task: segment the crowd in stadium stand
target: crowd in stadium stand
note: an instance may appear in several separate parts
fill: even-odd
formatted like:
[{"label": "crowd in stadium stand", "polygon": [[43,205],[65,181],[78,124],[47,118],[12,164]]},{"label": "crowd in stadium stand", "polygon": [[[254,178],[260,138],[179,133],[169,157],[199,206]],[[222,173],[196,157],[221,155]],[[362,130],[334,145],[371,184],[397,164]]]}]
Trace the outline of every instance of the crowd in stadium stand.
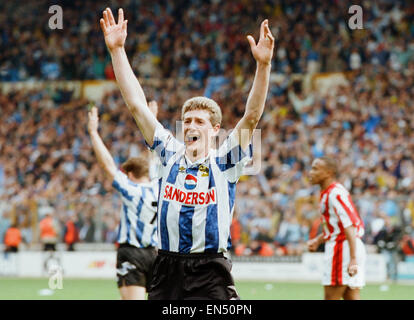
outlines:
[{"label": "crowd in stadium stand", "polygon": [[[389,222],[402,227],[401,236],[414,224],[414,55],[414,7],[402,2],[381,1],[364,4],[364,30],[350,32],[347,26],[349,1],[316,1],[311,4],[303,1],[256,1],[254,6],[248,1],[151,1],[116,1],[125,10],[128,21],[127,52],[135,72],[141,79],[160,79],[155,86],[144,87],[148,99],[155,99],[160,107],[158,119],[173,132],[183,103],[189,96],[206,95],[217,101],[223,110],[223,129],[233,128],[243,114],[255,67],[245,36],[256,29],[262,18],[268,18],[277,40],[272,72],[280,77],[271,84],[265,112],[259,125],[261,132],[261,170],[259,175],[243,177],[239,183],[232,230],[234,252],[239,255],[293,255],[302,253],[307,239],[319,230],[318,189],[310,185],[306,175],[314,158],[327,154],[337,159],[341,169],[339,180],[350,190],[366,228],[364,239],[368,244],[375,244],[379,233]],[[119,199],[96,162],[86,129],[88,101],[71,97],[71,91],[34,89],[30,91],[20,90],[0,96],[2,125],[0,129],[0,237],[9,224],[13,206],[25,241],[33,242],[33,210],[38,212],[38,220],[50,211],[60,223],[62,234],[66,222],[72,218],[79,230],[79,240],[85,242],[103,241],[111,243],[116,240],[119,217]],[[8,2],[0,4],[0,20],[7,21],[0,31],[0,81],[110,79],[114,76],[97,19],[104,8],[100,3],[89,1],[64,1],[64,30],[52,30],[47,27],[47,1],[30,2],[24,7]],[[129,157],[146,151],[141,136],[118,91],[108,92],[100,104],[100,133],[118,165]],[[302,82],[294,80],[296,74],[349,71],[349,84],[341,86],[333,95],[306,89]],[[26,19],[18,19],[25,11],[30,12]],[[178,85],[178,79],[189,80]]]},{"label": "crowd in stadium stand", "polygon": [[[278,37],[273,71],[284,73],[328,72],[360,69],[362,64],[370,64],[375,66],[386,65],[392,70],[399,70],[406,67],[413,52],[414,18],[414,6],[408,2],[383,0],[373,2],[365,1],[363,5],[364,31],[349,32],[348,23],[349,17],[348,8],[354,3],[350,1],[325,1],[321,0],[309,2],[298,0],[280,1],[258,0],[253,3],[247,0],[215,1],[192,0],[154,1],[127,0],[123,1],[111,1],[114,10],[122,5],[128,20],[128,34],[126,50],[135,70],[140,77],[191,77],[201,87],[209,76],[225,74],[230,68],[241,77],[254,71],[246,35],[252,32],[257,33],[257,25],[265,18],[269,18],[273,33]],[[63,12],[63,29],[50,29],[48,21],[51,16],[48,9],[51,1],[36,1],[27,1],[23,7],[18,2],[6,1],[0,4],[1,20],[4,25],[0,31],[0,80],[10,81],[36,79],[62,79],[66,80],[93,79],[114,79],[98,19],[109,2],[103,1],[61,1]]]}]

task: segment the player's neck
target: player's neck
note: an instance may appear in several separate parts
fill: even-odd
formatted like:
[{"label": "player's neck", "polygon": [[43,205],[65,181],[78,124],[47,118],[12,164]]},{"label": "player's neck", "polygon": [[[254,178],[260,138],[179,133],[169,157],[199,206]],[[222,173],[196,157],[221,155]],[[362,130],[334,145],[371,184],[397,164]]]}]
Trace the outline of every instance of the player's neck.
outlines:
[{"label": "player's neck", "polygon": [[210,151],[207,149],[202,148],[193,150],[186,149],[185,155],[191,163],[194,163],[201,159],[203,159],[207,157],[209,153],[208,151]]},{"label": "player's neck", "polygon": [[335,182],[335,179],[333,178],[329,178],[325,180],[320,184],[321,192],[325,191],[331,184]]},{"label": "player's neck", "polygon": [[130,180],[134,183],[140,184],[141,183],[146,183],[150,181],[148,177],[144,176],[145,177],[138,178],[138,179],[133,177],[129,177]]}]

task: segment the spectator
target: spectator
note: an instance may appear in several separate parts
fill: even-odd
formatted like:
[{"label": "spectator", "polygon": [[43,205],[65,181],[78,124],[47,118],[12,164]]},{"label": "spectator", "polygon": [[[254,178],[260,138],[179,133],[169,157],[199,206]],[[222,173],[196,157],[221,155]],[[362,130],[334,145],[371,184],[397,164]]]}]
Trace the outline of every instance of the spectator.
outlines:
[{"label": "spectator", "polygon": [[74,215],[71,215],[65,225],[64,236],[64,242],[66,243],[67,247],[67,251],[74,251],[74,244],[78,241],[79,237],[79,233],[77,227],[75,223],[76,222],[75,217]]},{"label": "spectator", "polygon": [[385,257],[387,265],[387,277],[391,280],[396,281],[398,277],[398,271],[397,267],[399,259],[398,255],[399,245],[401,240],[402,234],[402,229],[398,226],[392,225],[391,220],[387,215],[385,218],[385,223],[383,229],[375,236],[374,242],[377,246],[380,253],[382,253]]},{"label": "spectator", "polygon": [[241,225],[237,218],[235,212],[232,221],[230,233],[233,246],[232,247],[231,249],[233,253],[235,249],[240,243],[241,239]]},{"label": "spectator", "polygon": [[105,79],[110,80],[115,80],[115,74],[113,70],[112,63],[111,64],[110,62],[106,64],[106,66],[104,70],[105,75]]},{"label": "spectator", "polygon": [[408,234],[404,235],[401,241],[401,249],[404,256],[404,258],[409,256],[412,257],[414,256],[414,237],[413,237]]},{"label": "spectator", "polygon": [[39,225],[40,235],[40,239],[44,246],[44,248],[43,246],[44,251],[56,251],[56,245],[58,241],[59,228],[51,212],[47,212],[45,217],[40,221]]},{"label": "spectator", "polygon": [[86,220],[83,225],[79,232],[79,238],[84,242],[95,242],[95,224],[91,218],[92,217],[87,217]]},{"label": "spectator", "polygon": [[19,246],[22,240],[22,237],[19,229],[18,229],[16,224],[13,224],[6,232],[4,238],[5,252],[14,252],[14,253],[18,252]]},{"label": "spectator", "polygon": [[[273,11],[266,0],[258,0],[253,11],[249,2],[228,1],[219,7],[215,2],[204,3],[198,0],[190,0],[183,9],[181,1],[168,1],[142,2],[128,1],[121,3],[126,12],[140,12],[129,18],[129,28],[135,31],[128,38],[126,47],[134,68],[144,77],[157,77],[161,71],[163,78],[174,77],[171,70],[178,70],[179,77],[191,76],[198,86],[212,76],[222,73],[226,67],[234,68],[238,74],[246,74],[249,67],[245,62],[249,52],[245,48],[245,38],[239,36],[240,30],[249,30],[260,16],[269,17],[278,36],[277,60],[273,68],[279,72],[285,72],[289,68],[294,73],[312,73],[316,71],[333,71],[360,70],[364,64],[386,66],[389,62],[395,71],[403,70],[409,64],[413,54],[411,43],[413,35],[409,21],[412,14],[409,2],[392,2],[380,0],[374,6],[364,6],[364,16],[373,17],[364,23],[364,34],[352,32],[344,26],[343,17],[353,2],[348,0],[339,3],[317,0],[308,5],[299,0],[284,2]],[[108,56],[101,42],[99,27],[93,20],[106,6],[105,2],[88,0],[64,5],[65,15],[70,17],[70,32],[50,33],[49,28],[43,28],[43,22],[49,18],[48,11],[49,2],[45,0],[29,1],[17,11],[10,1],[1,5],[1,10],[7,14],[13,29],[5,28],[1,33],[0,80],[13,81],[32,79],[58,79],[77,80],[104,79]],[[33,12],[37,12],[36,19],[29,19]],[[22,55],[26,57],[20,61],[16,58]],[[390,19],[390,13],[397,18]],[[29,28],[37,32],[29,33]],[[231,43],[226,43],[226,39],[231,39]],[[22,15],[27,19],[20,19]]]},{"label": "spectator", "polygon": [[361,57],[359,53],[358,52],[357,48],[354,48],[350,56],[350,69],[354,71],[360,69],[362,65]]}]

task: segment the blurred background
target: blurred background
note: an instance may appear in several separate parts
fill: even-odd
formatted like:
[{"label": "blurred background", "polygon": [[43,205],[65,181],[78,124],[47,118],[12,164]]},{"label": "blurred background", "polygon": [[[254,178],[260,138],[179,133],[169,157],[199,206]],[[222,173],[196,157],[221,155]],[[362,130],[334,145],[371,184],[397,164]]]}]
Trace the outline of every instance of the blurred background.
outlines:
[{"label": "blurred background", "polygon": [[[242,177],[239,183],[232,227],[233,257],[301,257],[306,250],[306,241],[321,231],[318,208],[319,188],[310,185],[307,175],[313,159],[325,155],[335,157],[341,170],[339,180],[350,192],[365,226],[364,240],[370,253],[382,253],[388,264],[388,279],[397,279],[397,263],[409,261],[414,253],[414,5],[407,1],[298,1],[294,0],[214,1],[142,1],[138,0],[112,1],[60,1],[28,0],[24,2],[0,1],[0,240],[12,226],[20,232],[19,250],[42,250],[41,220],[52,218],[58,250],[79,250],[90,243],[107,244],[114,251],[120,214],[120,200],[96,162],[87,131],[87,106],[92,102],[99,107],[101,136],[118,164],[146,150],[143,140],[121,97],[99,24],[103,9],[110,5],[114,13],[121,6],[128,20],[127,54],[134,71],[143,85],[148,100],[155,99],[159,106],[158,118],[164,126],[175,132],[175,121],[180,119],[181,107],[186,98],[204,94],[218,102],[223,112],[223,129],[232,129],[243,114],[255,71],[255,63],[245,36],[252,34],[257,40],[260,22],[267,17],[276,40],[270,87],[265,111],[258,127],[261,131],[261,169],[259,175]],[[358,3],[363,9],[363,30],[350,30],[348,7]],[[63,8],[63,29],[50,29],[48,8],[54,3]]]}]

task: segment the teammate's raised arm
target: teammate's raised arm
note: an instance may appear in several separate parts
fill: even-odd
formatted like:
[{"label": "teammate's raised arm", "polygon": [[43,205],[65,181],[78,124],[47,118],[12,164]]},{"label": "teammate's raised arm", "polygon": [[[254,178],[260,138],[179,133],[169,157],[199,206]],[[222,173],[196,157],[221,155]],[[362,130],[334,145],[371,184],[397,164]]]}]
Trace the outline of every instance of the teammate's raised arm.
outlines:
[{"label": "teammate's raised arm", "polygon": [[127,20],[124,20],[124,14],[122,9],[119,9],[118,16],[118,22],[116,23],[111,11],[108,7],[103,13],[103,18],[100,19],[100,23],[105,39],[106,45],[111,55],[113,67],[117,82],[124,100],[127,105],[147,143],[152,146],[153,140],[154,132],[158,122],[147,106],[145,95],[129,63],[124,46],[127,35]]},{"label": "teammate's raised arm", "polygon": [[104,144],[98,132],[98,121],[99,123],[97,107],[93,107],[91,111],[89,111],[88,116],[88,131],[91,137],[92,145],[98,160],[98,162],[105,172],[110,179],[113,180],[117,169],[114,161],[108,150]]},{"label": "teammate's raised arm", "polygon": [[[239,134],[240,144],[243,150],[249,145],[253,132],[257,125],[263,113],[266,98],[268,90],[271,67],[271,60],[273,55],[274,45],[274,38],[272,35],[268,25],[268,20],[266,19],[261,23],[259,40],[257,44],[252,36],[249,35],[247,38],[250,45],[253,56],[257,63],[255,76],[252,87],[247,100],[245,114],[236,126],[237,131]],[[241,130],[248,130],[249,135],[241,134]]]}]

